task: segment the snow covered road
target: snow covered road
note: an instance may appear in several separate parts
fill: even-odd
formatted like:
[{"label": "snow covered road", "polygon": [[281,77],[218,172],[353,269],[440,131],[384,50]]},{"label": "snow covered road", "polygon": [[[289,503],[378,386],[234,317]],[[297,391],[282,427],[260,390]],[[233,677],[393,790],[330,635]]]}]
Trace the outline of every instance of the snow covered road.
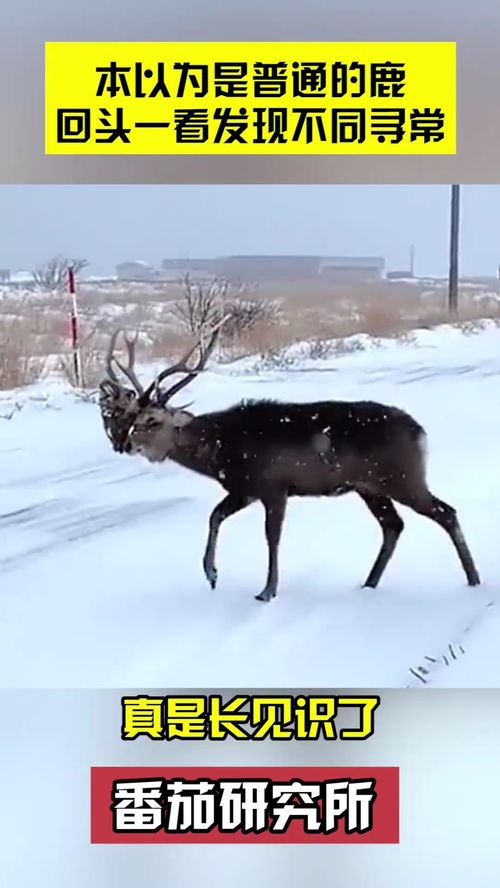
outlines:
[{"label": "snow covered road", "polygon": [[[446,535],[437,526],[399,506],[407,527],[378,590],[360,589],[380,544],[380,529],[358,498],[290,501],[281,548],[281,580],[278,598],[267,606],[253,600],[265,580],[266,560],[262,508],[257,504],[226,521],[221,531],[218,552],[219,583],[212,592],[200,568],[209,512],[224,493],[216,484],[170,464],[154,467],[137,458],[113,454],[102,429],[96,405],[78,400],[58,386],[38,385],[35,393],[49,393],[49,402],[31,400],[9,420],[0,421],[0,686],[75,687],[276,686],[405,687],[409,668],[428,654],[438,654],[489,601],[500,598],[500,396],[500,330],[493,327],[471,337],[449,328],[418,333],[415,344],[392,343],[320,362],[300,361],[293,367],[256,374],[248,364],[215,367],[191,387],[197,411],[220,408],[244,397],[275,397],[281,399],[369,398],[401,406],[423,423],[429,434],[429,478],[432,491],[455,506],[485,585],[475,589],[466,588],[459,562]],[[456,668],[457,686],[465,686],[469,660],[477,666],[469,673],[474,684],[500,686],[500,644],[489,629],[488,655],[466,654]],[[434,684],[454,685],[455,667],[437,672]]]}]

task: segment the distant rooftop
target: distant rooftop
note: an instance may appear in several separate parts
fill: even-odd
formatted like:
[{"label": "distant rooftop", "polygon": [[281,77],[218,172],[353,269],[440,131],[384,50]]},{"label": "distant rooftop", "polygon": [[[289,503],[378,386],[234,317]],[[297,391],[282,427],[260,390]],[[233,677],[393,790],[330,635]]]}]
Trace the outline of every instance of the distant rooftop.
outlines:
[{"label": "distant rooftop", "polygon": [[189,259],[172,258],[163,260],[162,266],[173,268],[180,266],[201,265],[205,264],[209,266],[220,262],[239,263],[257,263],[262,264],[283,263],[287,262],[296,264],[301,263],[341,267],[374,267],[382,269],[386,266],[384,257],[364,256],[331,256],[304,254],[233,254],[210,258],[193,257]]},{"label": "distant rooftop", "polygon": [[334,256],[336,257],[319,258],[320,267],[336,267],[340,268],[349,267],[377,268],[382,269],[385,267],[385,259],[381,257],[350,256]]}]

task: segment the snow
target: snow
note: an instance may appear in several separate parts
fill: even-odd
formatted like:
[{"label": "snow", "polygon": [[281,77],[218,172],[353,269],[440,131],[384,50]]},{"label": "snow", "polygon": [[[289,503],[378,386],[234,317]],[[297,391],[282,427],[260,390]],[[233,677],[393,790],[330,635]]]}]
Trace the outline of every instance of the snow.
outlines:
[{"label": "snow", "polygon": [[[295,356],[292,367],[257,373],[254,358],[212,367],[190,389],[197,411],[219,409],[243,398],[270,397],[284,400],[373,399],[404,407],[426,426],[429,438],[429,480],[432,491],[455,506],[484,583],[470,590],[450,541],[438,526],[398,506],[407,527],[377,591],[360,588],[380,547],[380,528],[358,498],[290,500],[280,551],[281,576],[278,597],[268,605],[253,600],[264,584],[267,564],[262,507],[257,503],[222,524],[218,547],[218,586],[211,590],[200,568],[210,511],[225,494],[217,484],[170,463],[153,467],[140,458],[114,454],[104,433],[96,404],[76,397],[55,380],[1,397],[0,423],[1,517],[0,671],[3,686],[18,687],[237,687],[407,687],[410,671],[430,655],[438,661],[429,674],[429,686],[500,686],[500,606],[485,607],[499,598],[500,570],[498,559],[500,330],[492,324],[472,336],[452,327],[418,331],[409,343],[392,341],[318,361]],[[465,652],[446,666],[441,658],[449,644],[463,645]]]}]

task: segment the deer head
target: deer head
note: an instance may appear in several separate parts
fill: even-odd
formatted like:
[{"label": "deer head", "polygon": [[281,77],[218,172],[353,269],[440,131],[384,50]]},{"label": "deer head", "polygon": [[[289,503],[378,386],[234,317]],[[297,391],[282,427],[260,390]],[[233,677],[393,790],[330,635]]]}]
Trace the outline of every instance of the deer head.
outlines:
[{"label": "deer head", "polygon": [[[99,388],[99,405],[104,428],[107,435],[115,451],[121,452],[130,427],[140,409],[140,400],[145,392],[134,371],[135,351],[137,335],[131,338],[124,336],[128,355],[128,363],[125,367],[114,354],[117,339],[120,331],[116,330],[111,337],[106,357],[106,364],[107,378],[102,381]],[[114,365],[132,385],[132,388],[125,386],[120,380],[115,369]]]},{"label": "deer head", "polygon": [[[134,371],[136,337],[125,337],[129,363],[125,366],[113,355],[119,331],[115,332],[111,338],[106,359],[107,378],[100,384],[99,404],[104,428],[116,452],[140,453],[153,462],[164,461],[173,449],[178,430],[184,427],[193,419],[193,415],[186,410],[187,405],[175,408],[168,405],[172,397],[193,380],[204,368],[217,340],[221,327],[228,317],[224,317],[211,329],[208,344],[204,347],[203,340],[205,331],[202,330],[179,361],[166,368],[144,389]],[[183,374],[182,378],[165,390],[161,386],[164,379],[174,374]],[[114,368],[113,362],[133,387],[129,388],[121,383]],[[198,348],[199,356],[197,363],[190,367],[187,362]]]}]

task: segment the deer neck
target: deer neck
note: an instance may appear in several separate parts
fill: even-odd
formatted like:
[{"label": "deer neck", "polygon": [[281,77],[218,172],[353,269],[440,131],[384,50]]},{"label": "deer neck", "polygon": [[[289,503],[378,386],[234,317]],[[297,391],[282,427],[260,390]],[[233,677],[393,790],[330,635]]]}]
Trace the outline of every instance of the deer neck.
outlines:
[{"label": "deer neck", "polygon": [[215,476],[216,470],[215,464],[216,446],[198,430],[197,417],[192,423],[177,430],[174,447],[170,455],[170,459],[182,466],[198,473],[211,477]]}]

